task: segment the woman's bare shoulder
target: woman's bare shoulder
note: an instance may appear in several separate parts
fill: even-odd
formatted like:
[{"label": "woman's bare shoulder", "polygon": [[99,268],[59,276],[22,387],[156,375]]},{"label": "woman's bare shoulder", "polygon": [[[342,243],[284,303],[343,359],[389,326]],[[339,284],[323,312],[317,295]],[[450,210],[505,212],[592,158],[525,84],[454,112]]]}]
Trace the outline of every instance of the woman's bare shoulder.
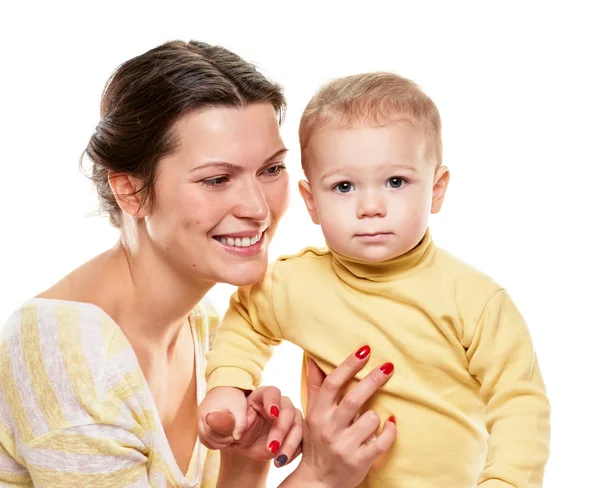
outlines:
[{"label": "woman's bare shoulder", "polygon": [[115,261],[119,259],[114,249],[110,249],[96,256],[70,272],[50,287],[35,296],[35,298],[40,298],[78,302],[88,302],[102,308],[105,303],[105,296],[108,290],[114,289],[114,285],[110,287],[110,276],[115,266]]}]

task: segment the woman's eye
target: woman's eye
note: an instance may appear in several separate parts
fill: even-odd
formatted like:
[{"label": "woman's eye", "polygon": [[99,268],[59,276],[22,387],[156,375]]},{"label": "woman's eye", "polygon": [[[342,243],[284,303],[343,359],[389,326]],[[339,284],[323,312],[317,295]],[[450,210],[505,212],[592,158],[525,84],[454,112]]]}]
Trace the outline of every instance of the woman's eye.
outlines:
[{"label": "woman's eye", "polygon": [[336,191],[340,193],[347,193],[355,189],[351,182],[340,182],[333,187],[334,191]]},{"label": "woman's eye", "polygon": [[285,165],[283,164],[277,164],[266,169],[264,172],[267,176],[276,176],[280,174],[284,169],[285,171]]},{"label": "woman's eye", "polygon": [[227,176],[221,176],[217,177],[204,180],[201,181],[201,183],[207,186],[220,186],[226,183],[229,179]]},{"label": "woman's eye", "polygon": [[406,180],[400,177],[392,177],[386,182],[386,186],[392,188],[401,188],[406,182]]}]

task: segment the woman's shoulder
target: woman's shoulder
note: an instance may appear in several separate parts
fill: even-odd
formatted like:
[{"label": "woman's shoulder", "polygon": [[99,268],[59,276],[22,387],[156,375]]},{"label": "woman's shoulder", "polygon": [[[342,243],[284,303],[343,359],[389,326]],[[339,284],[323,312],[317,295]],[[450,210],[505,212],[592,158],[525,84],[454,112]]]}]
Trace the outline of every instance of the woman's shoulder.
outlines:
[{"label": "woman's shoulder", "polygon": [[110,316],[97,306],[91,303],[51,298],[32,298],[21,305],[10,315],[0,333],[0,353],[3,357],[0,369],[0,374],[29,375],[35,372],[35,381],[41,376],[46,376],[53,381],[82,380],[88,377],[93,383],[98,382],[105,372],[107,363],[116,349],[120,349],[122,332]]},{"label": "woman's shoulder", "polygon": [[12,432],[17,431],[26,437],[35,438],[51,430],[62,429],[78,424],[93,423],[109,415],[119,416],[120,406],[113,396],[127,397],[132,389],[139,389],[139,367],[134,353],[117,325],[101,308],[89,303],[57,299],[35,298],[24,303],[11,314],[0,332],[0,384],[5,391],[0,403],[0,412],[12,412],[4,421]]},{"label": "woman's shoulder", "polygon": [[32,352],[37,352],[39,361],[44,361],[59,354],[64,359],[71,356],[84,355],[102,356],[110,346],[119,329],[112,319],[99,307],[90,303],[51,298],[43,298],[35,297],[21,304],[8,318],[0,333],[0,344],[21,349],[24,356]]}]

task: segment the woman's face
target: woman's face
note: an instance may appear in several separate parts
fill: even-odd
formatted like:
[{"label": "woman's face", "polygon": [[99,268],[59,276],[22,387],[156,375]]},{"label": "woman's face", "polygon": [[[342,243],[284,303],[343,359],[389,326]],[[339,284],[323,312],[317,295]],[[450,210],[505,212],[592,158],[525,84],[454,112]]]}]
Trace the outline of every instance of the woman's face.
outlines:
[{"label": "woman's face", "polygon": [[178,150],[161,160],[157,173],[155,206],[146,220],[147,231],[153,246],[176,271],[188,276],[194,282],[212,283],[221,282],[239,286],[255,283],[263,278],[268,262],[268,248],[279,221],[287,207],[289,198],[288,177],[284,164],[286,150],[280,135],[276,112],[270,103],[256,103],[243,108],[212,108],[196,112],[178,121],[174,127],[179,143]]}]

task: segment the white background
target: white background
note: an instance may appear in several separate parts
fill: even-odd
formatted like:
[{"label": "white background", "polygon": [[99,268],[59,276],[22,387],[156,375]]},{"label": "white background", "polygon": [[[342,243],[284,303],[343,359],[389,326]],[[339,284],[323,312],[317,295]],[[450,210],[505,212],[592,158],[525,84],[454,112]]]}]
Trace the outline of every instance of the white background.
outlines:
[{"label": "white background", "polygon": [[[123,2],[80,2],[69,7],[59,2],[13,3],[0,9],[0,215],[0,316],[4,318],[24,300],[46,288],[75,267],[113,244],[117,236],[106,219],[87,216],[97,208],[94,190],[78,169],[78,158],[98,121],[100,97],[105,81],[118,64],[169,39],[196,39],[224,45],[251,61],[285,87],[290,107],[282,135],[291,150],[288,162],[292,182],[301,177],[296,136],[300,113],[316,87],[331,77],[372,70],[393,70],[418,82],[436,102],[442,114],[446,164],[451,168],[451,182],[443,212],[430,223],[436,243],[486,272],[509,290],[529,324],[552,403],[552,453],[544,485],[549,488],[597,486],[600,429],[596,375],[600,369],[598,297],[599,258],[598,215],[600,97],[598,17],[589,3],[431,2],[253,2],[215,6],[218,2]],[[294,252],[306,245],[323,243],[318,227],[311,225],[293,184],[291,207],[271,248],[273,256]],[[300,355],[294,347],[280,346],[266,373],[265,383],[277,385],[297,401]],[[210,295],[222,311],[232,287],[218,286]],[[270,486],[275,486],[290,469],[273,470]]]}]

